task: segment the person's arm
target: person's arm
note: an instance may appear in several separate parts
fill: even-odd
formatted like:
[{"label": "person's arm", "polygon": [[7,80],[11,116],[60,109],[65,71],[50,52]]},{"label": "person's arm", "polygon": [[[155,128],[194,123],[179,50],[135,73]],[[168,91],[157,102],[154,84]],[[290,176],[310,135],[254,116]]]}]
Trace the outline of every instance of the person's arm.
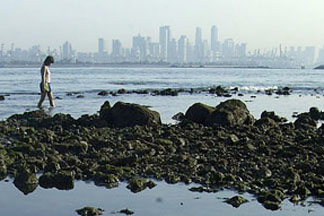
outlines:
[{"label": "person's arm", "polygon": [[46,66],[43,66],[42,69],[42,86],[45,91],[45,87],[46,77],[45,79],[46,74],[46,70],[47,70]]}]

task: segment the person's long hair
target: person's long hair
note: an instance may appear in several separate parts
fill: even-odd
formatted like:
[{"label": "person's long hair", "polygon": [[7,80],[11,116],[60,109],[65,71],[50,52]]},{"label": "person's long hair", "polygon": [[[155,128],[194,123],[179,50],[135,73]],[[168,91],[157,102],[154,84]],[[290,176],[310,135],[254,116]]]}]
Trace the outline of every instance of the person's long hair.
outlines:
[{"label": "person's long hair", "polygon": [[54,59],[53,56],[47,56],[44,62],[44,65],[48,66],[53,63],[54,63]]}]

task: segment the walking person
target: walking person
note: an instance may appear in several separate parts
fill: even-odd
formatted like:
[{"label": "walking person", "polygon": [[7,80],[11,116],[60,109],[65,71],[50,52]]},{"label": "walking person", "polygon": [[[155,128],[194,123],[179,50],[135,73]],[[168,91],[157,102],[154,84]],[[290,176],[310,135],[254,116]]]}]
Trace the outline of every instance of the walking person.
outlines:
[{"label": "walking person", "polygon": [[53,62],[54,64],[54,58],[51,56],[47,56],[41,68],[41,81],[40,85],[41,97],[38,103],[38,108],[42,108],[42,104],[46,97],[46,95],[48,96],[50,104],[50,107],[53,108],[55,107],[53,95],[52,93],[50,84],[51,80],[51,73],[49,69],[50,66]]}]

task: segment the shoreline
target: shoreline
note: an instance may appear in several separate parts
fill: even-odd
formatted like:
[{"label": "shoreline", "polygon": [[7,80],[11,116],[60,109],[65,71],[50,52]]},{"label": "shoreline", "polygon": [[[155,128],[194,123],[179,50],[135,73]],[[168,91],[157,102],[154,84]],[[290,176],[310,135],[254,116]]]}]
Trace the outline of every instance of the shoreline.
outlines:
[{"label": "shoreline", "polygon": [[[311,175],[320,176],[324,175],[320,166],[324,149],[321,145],[322,141],[323,127],[317,128],[315,124],[324,114],[316,109],[311,109],[309,113],[301,114],[295,122],[287,122],[274,113],[266,112],[256,121],[239,120],[246,118],[248,111],[243,103],[233,99],[225,102],[237,101],[233,113],[231,108],[224,110],[234,116],[234,121],[229,118],[229,123],[221,123],[211,124],[201,119],[206,114],[205,110],[214,115],[214,108],[204,105],[194,111],[191,116],[187,113],[192,107],[187,110],[185,119],[178,124],[170,125],[149,122],[139,125],[139,119],[135,118],[135,125],[124,125],[125,120],[115,120],[120,117],[108,117],[114,113],[124,117],[123,108],[118,109],[116,104],[112,107],[105,103],[100,110],[100,115],[85,115],[75,120],[68,114],[57,114],[51,117],[41,111],[35,111],[14,115],[0,123],[1,143],[3,147],[2,156],[7,159],[2,161],[1,172],[3,177],[10,175],[15,177],[16,187],[26,193],[32,192],[39,185],[23,180],[27,177],[33,179],[45,188],[73,188],[74,180],[93,181],[97,184],[111,188],[117,186],[119,181],[128,181],[130,189],[139,192],[150,186],[146,178],[162,179],[171,184],[179,182],[189,183],[193,182],[204,186],[199,189],[206,192],[211,188],[231,188],[235,190],[249,192],[258,197],[258,201],[267,209],[278,210],[283,200],[289,197],[291,202],[298,202],[311,196],[320,197],[324,181]],[[32,177],[37,173],[44,172],[39,179]],[[107,124],[112,119],[118,127]],[[214,117],[204,117],[210,120]],[[68,179],[63,182],[58,179]]]}]

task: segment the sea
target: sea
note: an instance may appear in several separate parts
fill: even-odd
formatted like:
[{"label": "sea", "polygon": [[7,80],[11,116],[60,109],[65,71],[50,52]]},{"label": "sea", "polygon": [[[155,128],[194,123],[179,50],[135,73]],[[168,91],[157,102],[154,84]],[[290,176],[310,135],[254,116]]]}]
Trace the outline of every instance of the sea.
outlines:
[{"label": "sea", "polygon": [[[221,102],[233,98],[242,100],[254,117],[258,119],[263,111],[273,111],[278,115],[286,118],[290,121],[294,121],[297,114],[309,111],[310,107],[318,107],[320,111],[324,109],[324,71],[309,69],[272,69],[250,68],[173,68],[149,67],[97,67],[67,68],[51,67],[51,86],[55,98],[56,108],[50,110],[48,98],[44,102],[44,109],[52,115],[59,113],[71,114],[75,119],[85,114],[93,115],[97,113],[104,102],[109,101],[111,105],[119,101],[141,104],[160,113],[162,122],[166,124],[174,124],[178,123],[171,117],[180,112],[184,113],[193,104],[199,102],[213,106],[217,106]],[[155,188],[135,194],[126,189],[126,183],[121,183],[119,187],[114,189],[108,189],[96,186],[90,182],[76,182],[75,189],[68,191],[61,191],[54,189],[44,189],[39,187],[32,193],[27,196],[14,187],[12,178],[0,182],[0,215],[12,216],[29,215],[35,216],[42,215],[58,215],[62,216],[76,215],[75,210],[87,206],[99,207],[105,210],[104,215],[118,214],[121,209],[127,208],[135,212],[135,215],[155,215],[160,216],[197,215],[201,216],[230,215],[250,216],[271,215],[322,215],[323,207],[313,203],[311,199],[299,205],[293,205],[287,199],[283,202],[282,209],[278,211],[270,211],[262,207],[251,194],[241,194],[250,201],[237,209],[225,203],[223,199],[233,197],[238,192],[227,190],[223,190],[216,193],[195,193],[188,190],[192,185],[179,184],[171,185],[161,181]],[[0,101],[0,120],[5,120],[14,114],[37,110],[37,105],[39,98],[40,68],[0,68],[0,95],[4,96],[6,100]],[[185,92],[180,92],[178,96],[164,96],[152,94],[110,94],[106,96],[97,95],[100,91],[117,92],[120,88],[128,91],[137,90],[162,90],[168,88],[189,90],[193,89],[195,93]],[[208,93],[208,89],[218,86],[238,90],[229,97],[221,97]],[[277,95],[276,91],[286,87],[291,90],[290,95]],[[264,92],[270,89],[275,93],[268,95]]]}]

